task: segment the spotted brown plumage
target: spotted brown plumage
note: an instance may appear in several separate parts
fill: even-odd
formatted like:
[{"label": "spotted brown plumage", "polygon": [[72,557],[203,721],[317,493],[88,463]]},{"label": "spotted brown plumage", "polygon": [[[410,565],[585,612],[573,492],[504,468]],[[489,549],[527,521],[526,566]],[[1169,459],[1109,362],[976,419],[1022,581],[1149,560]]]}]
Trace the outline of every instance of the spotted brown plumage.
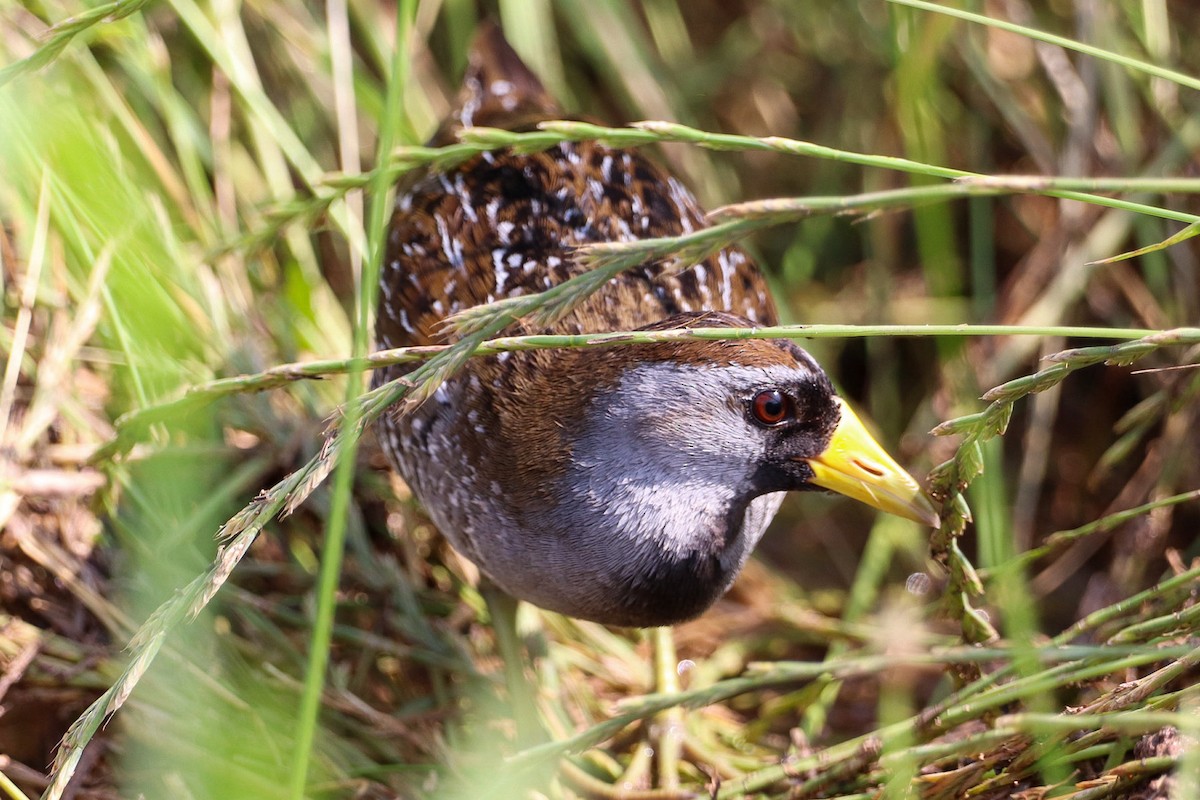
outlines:
[{"label": "spotted brown plumage", "polygon": [[[787,341],[681,342],[597,350],[541,350],[472,360],[423,405],[407,414],[394,409],[380,422],[382,446],[449,540],[505,591],[544,607],[621,626],[665,624],[700,613],[728,587],[778,507],[783,491],[824,486],[927,521],[934,515],[915,483],[878,448],[835,394],[826,374],[804,351]],[[704,227],[704,215],[688,189],[639,152],[586,142],[561,144],[533,155],[504,151],[481,154],[453,168],[426,173],[400,192],[389,228],[376,331],[381,348],[446,343],[455,338],[442,323],[446,316],[475,305],[543,291],[583,272],[577,245],[677,235]],[[746,253],[731,247],[678,271],[654,262],[623,272],[546,330],[518,322],[507,333],[585,333],[627,329],[772,324],[777,318],[762,275]],[[562,113],[493,26],[477,38],[455,111],[433,141],[450,142],[456,130],[473,124],[524,130]],[[828,457],[840,435],[871,452],[839,460]],[[857,487],[871,480],[900,499],[889,505]],[[764,391],[779,419],[755,412]],[[406,368],[390,367],[376,381],[398,378]],[[849,469],[851,486],[838,484]]]}]

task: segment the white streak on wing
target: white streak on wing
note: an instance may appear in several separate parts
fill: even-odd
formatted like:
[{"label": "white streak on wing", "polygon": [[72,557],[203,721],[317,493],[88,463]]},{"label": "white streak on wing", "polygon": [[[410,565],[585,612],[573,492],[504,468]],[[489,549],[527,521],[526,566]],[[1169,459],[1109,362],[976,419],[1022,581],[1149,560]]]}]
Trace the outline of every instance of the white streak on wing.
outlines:
[{"label": "white streak on wing", "polygon": [[472,126],[473,115],[479,108],[481,104],[482,94],[482,88],[476,78],[470,78],[465,83],[468,93],[468,97],[462,108],[459,117],[464,127],[468,127]]},{"label": "white streak on wing", "polygon": [[509,275],[504,263],[505,250],[500,248],[492,250],[492,259],[494,268],[495,282],[495,288],[497,293],[503,294]]},{"label": "white streak on wing", "polygon": [[710,308],[711,292],[708,285],[708,272],[706,267],[702,264],[696,264],[693,268],[701,298],[700,308],[705,309]]},{"label": "white streak on wing", "polygon": [[674,177],[668,179],[669,194],[671,200],[674,205],[684,233],[692,233],[695,229],[690,215],[691,196],[687,189]]},{"label": "white streak on wing", "polygon": [[441,238],[442,250],[450,264],[460,270],[464,265],[462,243],[450,236],[447,223],[444,217],[439,215],[435,217],[438,232]]},{"label": "white streak on wing", "polygon": [[645,209],[640,194],[635,192],[630,194],[631,210],[641,230],[645,231],[648,229],[650,221],[649,216],[645,213]]},{"label": "white streak on wing", "polygon": [[603,194],[603,185],[593,177],[586,180],[588,194],[597,202],[599,202]]},{"label": "white streak on wing", "polygon": [[473,223],[478,222],[478,217],[473,206],[470,194],[466,187],[463,175],[460,173],[455,176],[454,188],[464,214],[469,221]]},{"label": "white streak on wing", "polygon": [[732,311],[733,300],[732,297],[732,279],[734,270],[727,255],[727,251],[721,250],[718,256],[718,263],[721,273],[721,295],[723,306],[723,310]]},{"label": "white streak on wing", "polygon": [[618,241],[631,241],[637,239],[630,227],[628,221],[619,217],[614,217],[613,221],[618,229]]}]

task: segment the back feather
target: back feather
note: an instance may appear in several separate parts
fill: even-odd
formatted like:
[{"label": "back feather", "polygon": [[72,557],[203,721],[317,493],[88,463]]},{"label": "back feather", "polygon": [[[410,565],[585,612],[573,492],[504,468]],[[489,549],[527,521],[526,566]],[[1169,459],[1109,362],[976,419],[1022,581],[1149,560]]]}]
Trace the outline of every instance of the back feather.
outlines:
[{"label": "back feather", "polygon": [[512,131],[544,119],[561,116],[562,111],[538,78],[525,64],[509,44],[497,23],[487,21],[480,25],[470,51],[468,65],[454,110],[447,122],[451,129],[465,127],[502,127]]}]

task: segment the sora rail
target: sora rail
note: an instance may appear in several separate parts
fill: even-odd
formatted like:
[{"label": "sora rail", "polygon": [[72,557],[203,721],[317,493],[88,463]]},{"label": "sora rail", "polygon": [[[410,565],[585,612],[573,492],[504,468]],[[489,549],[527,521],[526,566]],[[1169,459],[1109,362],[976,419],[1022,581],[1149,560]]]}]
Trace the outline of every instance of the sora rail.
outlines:
[{"label": "sora rail", "polygon": [[[623,626],[666,625],[699,615],[727,590],[789,490],[832,489],[893,513],[936,525],[936,512],[915,481],[888,456],[836,394],[825,372],[806,352],[790,342],[752,340],[533,351],[473,359],[421,406],[403,415],[396,406],[381,419],[378,435],[387,454],[450,542],[508,594],[572,616]],[[696,199],[679,181],[637,152],[583,142],[565,143],[536,154],[484,153],[448,170],[428,172],[399,194],[389,228],[377,323],[377,343],[384,348],[447,343],[453,338],[440,324],[446,316],[477,304],[543,291],[584,271],[573,251],[580,244],[679,235],[706,225]],[[744,252],[732,246],[679,272],[652,262],[616,277],[548,330],[518,323],[505,333],[587,333],[631,329],[774,324],[777,316],[761,272]],[[478,125],[526,131],[563,113],[493,25],[478,33],[456,108],[433,141],[444,145],[461,128]],[[401,377],[408,368],[396,365],[376,373],[376,383]]]}]

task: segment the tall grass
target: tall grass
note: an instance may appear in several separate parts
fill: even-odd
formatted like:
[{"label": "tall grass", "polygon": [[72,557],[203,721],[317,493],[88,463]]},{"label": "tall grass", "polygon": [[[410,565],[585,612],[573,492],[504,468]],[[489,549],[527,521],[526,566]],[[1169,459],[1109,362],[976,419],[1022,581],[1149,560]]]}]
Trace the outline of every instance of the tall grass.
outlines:
[{"label": "tall grass", "polygon": [[[1162,780],[1182,799],[1200,787],[1197,710],[1195,374],[1199,306],[1194,242],[1197,57],[1185,44],[1200,15],[1164,1],[987,4],[984,16],[922,2],[501,2],[492,8],[517,47],[571,109],[614,120],[657,120],[631,129],[560,123],[527,135],[483,130],[442,151],[418,146],[448,106],[477,14],[474,3],[218,3],[121,1],[96,7],[8,0],[0,5],[0,261],[5,300],[4,455],[11,467],[0,485],[0,568],[17,577],[1,585],[0,696],[16,712],[0,716],[0,792],[60,797],[69,784],[132,796],[617,796],[1008,797],[1015,791],[1112,798]],[[710,233],[589,252],[597,272],[544,297],[478,310],[458,321],[468,335],[459,349],[421,353],[421,394],[518,314],[559,313],[606,277],[653,254],[695,254],[737,239],[760,255],[786,319],[815,326],[757,333],[802,337],[916,471],[925,468],[946,512],[931,545],[914,526],[815,496],[793,501],[728,600],[678,631],[679,683],[656,695],[648,639],[523,608],[518,617],[549,742],[517,752],[487,617],[468,566],[451,554],[359,433],[404,387],[361,393],[373,292],[392,183],[406,171],[503,146],[536,147],[580,137],[651,147],[719,212]],[[24,709],[45,712],[48,685],[85,712],[55,755],[31,746]],[[44,611],[49,596],[88,621],[71,626]],[[488,347],[595,346],[553,339],[493,342]]]}]

